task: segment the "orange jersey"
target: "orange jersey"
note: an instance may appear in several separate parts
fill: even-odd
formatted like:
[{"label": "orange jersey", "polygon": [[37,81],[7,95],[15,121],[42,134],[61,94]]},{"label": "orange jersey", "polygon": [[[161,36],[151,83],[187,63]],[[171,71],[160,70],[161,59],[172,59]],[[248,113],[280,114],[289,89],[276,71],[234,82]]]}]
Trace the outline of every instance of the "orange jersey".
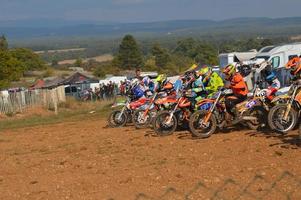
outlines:
[{"label": "orange jersey", "polygon": [[243,96],[247,95],[249,91],[248,90],[247,86],[241,74],[239,73],[235,73],[230,82],[231,84],[231,88],[235,96],[236,95],[243,95]]}]

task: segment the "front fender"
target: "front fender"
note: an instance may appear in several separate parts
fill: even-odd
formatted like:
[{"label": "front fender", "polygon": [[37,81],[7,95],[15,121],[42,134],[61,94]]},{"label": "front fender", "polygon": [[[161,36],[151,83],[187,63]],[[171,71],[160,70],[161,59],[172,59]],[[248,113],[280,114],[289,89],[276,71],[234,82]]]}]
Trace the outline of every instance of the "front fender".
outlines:
[{"label": "front fender", "polygon": [[290,95],[289,97],[286,93],[285,95],[281,95],[274,98],[271,102],[272,103],[276,103],[281,100],[286,100],[290,99]]}]

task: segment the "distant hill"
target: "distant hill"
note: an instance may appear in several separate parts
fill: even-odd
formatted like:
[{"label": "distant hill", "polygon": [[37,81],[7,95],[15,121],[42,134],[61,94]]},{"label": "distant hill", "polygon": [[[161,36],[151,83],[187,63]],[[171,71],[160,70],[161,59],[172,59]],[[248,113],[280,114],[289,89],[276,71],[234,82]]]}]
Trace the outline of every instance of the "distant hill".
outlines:
[{"label": "distant hill", "polygon": [[301,31],[301,17],[296,17],[294,18],[280,18],[276,19],[266,18],[240,18],[220,21],[206,20],[180,20],[138,23],[110,23],[90,21],[78,21],[54,20],[33,20],[11,21],[0,21],[0,34],[4,34],[11,39],[27,39],[45,37],[62,37],[77,36],[79,37],[86,36],[119,37],[127,33],[139,35],[155,36],[170,35],[180,36],[193,35],[210,35],[217,36],[221,35],[231,37],[236,37],[232,33],[247,35],[276,36],[281,36],[286,35],[291,36],[296,35],[300,35]]}]

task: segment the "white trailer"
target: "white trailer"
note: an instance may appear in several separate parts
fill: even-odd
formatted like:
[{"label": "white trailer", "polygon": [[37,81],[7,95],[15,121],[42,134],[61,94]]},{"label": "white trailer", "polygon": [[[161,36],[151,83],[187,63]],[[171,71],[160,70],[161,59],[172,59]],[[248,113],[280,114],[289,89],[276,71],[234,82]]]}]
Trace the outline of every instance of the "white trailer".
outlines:
[{"label": "white trailer", "polygon": [[291,43],[293,44],[288,44],[277,46],[268,46],[261,49],[257,54],[255,58],[256,59],[263,59],[267,61],[271,62],[273,69],[275,70],[280,81],[283,86],[288,85],[290,81],[291,77],[289,71],[284,68],[286,63],[291,59],[295,57],[300,57],[301,55],[301,43]]},{"label": "white trailer", "polygon": [[237,52],[225,53],[219,54],[219,66],[222,68],[228,65],[233,63],[238,62],[248,61],[257,56],[257,51],[255,50],[251,50],[247,52]]}]

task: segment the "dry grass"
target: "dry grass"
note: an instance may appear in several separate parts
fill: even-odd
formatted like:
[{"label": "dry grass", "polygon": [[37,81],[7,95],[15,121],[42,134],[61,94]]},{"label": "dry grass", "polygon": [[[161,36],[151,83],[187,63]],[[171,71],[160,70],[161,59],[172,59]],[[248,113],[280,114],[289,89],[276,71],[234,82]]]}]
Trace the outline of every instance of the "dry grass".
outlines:
[{"label": "dry grass", "polygon": [[[88,60],[92,59],[98,62],[102,62],[111,61],[113,58],[113,56],[109,54],[106,54],[98,56],[95,57],[87,58],[83,60],[84,64],[86,62],[88,62]],[[76,59],[71,59],[67,60],[59,61],[58,64],[61,65],[74,64],[76,61]]]},{"label": "dry grass", "polygon": [[59,111],[57,115],[52,111],[47,110],[41,107],[30,108],[26,112],[15,115],[10,117],[2,115],[0,117],[0,130],[19,128],[24,127],[28,127],[40,125],[53,124],[64,122],[75,121],[79,121],[85,119],[91,119],[101,117],[105,117],[110,110],[112,102],[111,101],[93,102],[79,102],[72,98],[67,98],[66,102],[59,105]]}]

